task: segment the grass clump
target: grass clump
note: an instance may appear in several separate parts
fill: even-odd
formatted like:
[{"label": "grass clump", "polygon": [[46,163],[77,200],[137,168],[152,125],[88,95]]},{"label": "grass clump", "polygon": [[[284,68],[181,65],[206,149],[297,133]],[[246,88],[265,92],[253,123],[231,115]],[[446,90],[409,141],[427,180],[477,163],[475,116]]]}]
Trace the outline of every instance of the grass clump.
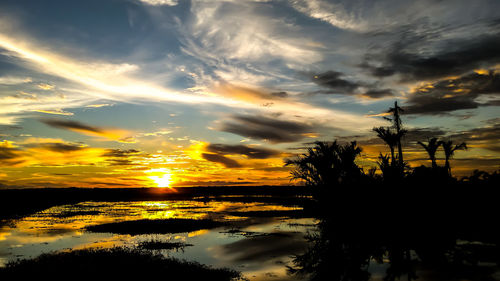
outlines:
[{"label": "grass clump", "polygon": [[54,280],[65,280],[76,277],[80,280],[87,279],[100,279],[109,278],[113,280],[138,278],[138,280],[147,280],[144,278],[159,278],[163,280],[181,280],[185,281],[192,280],[217,280],[221,281],[244,280],[239,272],[224,268],[214,268],[194,262],[183,261],[172,258],[167,258],[161,255],[146,251],[121,247],[107,249],[86,249],[55,253],[43,254],[33,259],[27,259],[10,262],[4,268],[0,268],[0,280],[24,280],[31,278]]},{"label": "grass clump", "polygon": [[152,240],[140,242],[137,247],[141,249],[148,250],[173,250],[180,251],[178,250],[184,251],[184,248],[189,246],[193,246],[193,244],[190,244],[182,242],[178,242],[166,241],[158,239],[152,239]]}]

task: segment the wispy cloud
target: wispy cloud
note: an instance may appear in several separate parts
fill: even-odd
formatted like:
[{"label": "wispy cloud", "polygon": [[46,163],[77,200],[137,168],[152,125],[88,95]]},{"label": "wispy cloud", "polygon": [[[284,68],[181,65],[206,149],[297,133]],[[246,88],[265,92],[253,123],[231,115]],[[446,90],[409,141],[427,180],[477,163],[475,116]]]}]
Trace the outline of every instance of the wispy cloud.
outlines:
[{"label": "wispy cloud", "polygon": [[148,5],[157,6],[164,6],[162,5],[170,6],[174,6],[178,5],[178,1],[176,0],[138,0],[138,1]]},{"label": "wispy cloud", "polygon": [[326,22],[337,28],[358,31],[367,31],[368,23],[363,21],[360,17],[356,17],[353,13],[349,13],[341,3],[334,3],[330,1],[318,0],[295,0],[290,3],[296,10],[316,19]]},{"label": "wispy cloud", "polygon": [[28,83],[32,82],[32,79],[28,77],[19,77],[7,76],[4,76],[0,77],[0,85],[12,85]]},{"label": "wispy cloud", "polygon": [[63,109],[57,109],[55,110],[33,110],[36,112],[51,114],[58,115],[63,115],[70,116],[74,115],[74,113],[62,110]]}]

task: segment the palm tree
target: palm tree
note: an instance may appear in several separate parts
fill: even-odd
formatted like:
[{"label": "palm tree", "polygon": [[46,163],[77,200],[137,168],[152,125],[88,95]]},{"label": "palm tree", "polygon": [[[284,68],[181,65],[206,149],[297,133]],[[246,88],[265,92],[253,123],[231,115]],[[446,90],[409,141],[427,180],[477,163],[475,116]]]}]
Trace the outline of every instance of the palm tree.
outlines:
[{"label": "palm tree", "polygon": [[397,133],[393,133],[390,129],[391,128],[381,127],[377,127],[373,128],[373,131],[377,133],[377,136],[381,139],[389,146],[391,154],[391,165],[395,165],[396,162],[394,149],[395,147],[398,143],[398,137]]},{"label": "palm tree", "polygon": [[460,144],[453,146],[453,141],[451,140],[447,140],[449,141],[442,141],[441,144],[443,148],[445,155],[445,167],[451,177],[451,167],[449,161],[454,155],[455,151],[460,150],[466,150],[467,146],[465,142],[463,142]]},{"label": "palm tree", "polygon": [[428,144],[425,144],[419,141],[417,143],[423,147],[427,152],[431,161],[432,165],[432,168],[435,169],[437,168],[436,157],[436,152],[438,148],[441,144],[442,143],[440,140],[439,142],[437,138],[430,138],[432,139],[428,140]]},{"label": "palm tree", "polygon": [[335,141],[331,143],[317,141],[314,146],[307,149],[307,153],[302,154],[295,159],[289,159],[285,160],[286,165],[292,165],[296,167],[291,171],[292,179],[300,179],[305,181],[306,185],[311,186],[332,186],[357,180],[361,175],[361,170],[355,162],[356,157],[361,153],[362,149],[354,142],[344,145],[340,145]]},{"label": "palm tree", "polygon": [[397,141],[399,166],[402,167],[404,162],[403,157],[401,139],[406,133],[406,132],[407,131],[402,129],[402,122],[400,117],[400,113],[403,111],[402,108],[397,105],[397,101],[395,101],[393,109],[392,106],[388,111],[388,113],[392,113],[393,114],[393,118],[388,120],[393,122],[393,126],[395,127],[396,131],[396,133],[399,137]]}]

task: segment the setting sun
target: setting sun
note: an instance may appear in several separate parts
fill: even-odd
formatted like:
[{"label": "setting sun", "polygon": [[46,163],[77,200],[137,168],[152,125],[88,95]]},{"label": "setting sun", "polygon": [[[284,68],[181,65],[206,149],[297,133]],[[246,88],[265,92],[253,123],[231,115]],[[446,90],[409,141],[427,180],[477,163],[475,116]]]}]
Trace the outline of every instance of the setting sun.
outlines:
[{"label": "setting sun", "polygon": [[156,187],[165,188],[170,188],[170,186],[172,182],[172,175],[168,169],[163,168],[160,168],[156,169],[152,169],[145,172],[149,174],[148,178],[153,181],[156,186]]}]

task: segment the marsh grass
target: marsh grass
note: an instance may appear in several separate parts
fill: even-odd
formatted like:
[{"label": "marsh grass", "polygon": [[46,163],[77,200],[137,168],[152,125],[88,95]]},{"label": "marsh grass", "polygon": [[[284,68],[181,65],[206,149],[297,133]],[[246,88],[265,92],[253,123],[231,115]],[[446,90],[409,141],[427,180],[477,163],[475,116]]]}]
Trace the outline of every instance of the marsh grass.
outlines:
[{"label": "marsh grass", "polygon": [[184,219],[176,218],[174,219],[167,219],[149,220],[147,219],[114,223],[110,223],[91,226],[86,227],[86,230],[93,232],[103,232],[119,234],[139,235],[144,234],[158,234],[179,233],[190,232],[205,229],[211,229],[225,225],[224,223],[208,219]]},{"label": "marsh grass", "polygon": [[167,241],[157,238],[156,238],[149,240],[140,242],[137,247],[140,249],[149,250],[167,250],[184,251],[185,246],[186,247],[193,246],[193,244],[183,243],[185,242],[179,242]]},{"label": "marsh grass", "polygon": [[10,262],[4,268],[0,268],[0,280],[26,280],[33,277],[39,279],[56,280],[79,279],[77,280],[91,279],[132,280],[130,279],[147,280],[144,278],[151,278],[169,280],[181,280],[185,281],[192,280],[216,280],[220,281],[239,280],[245,280],[239,272],[225,268],[214,268],[194,262],[183,261],[172,258],[168,258],[150,251],[120,247],[106,249],[86,249],[63,252],[43,254],[33,259],[26,259]]}]

